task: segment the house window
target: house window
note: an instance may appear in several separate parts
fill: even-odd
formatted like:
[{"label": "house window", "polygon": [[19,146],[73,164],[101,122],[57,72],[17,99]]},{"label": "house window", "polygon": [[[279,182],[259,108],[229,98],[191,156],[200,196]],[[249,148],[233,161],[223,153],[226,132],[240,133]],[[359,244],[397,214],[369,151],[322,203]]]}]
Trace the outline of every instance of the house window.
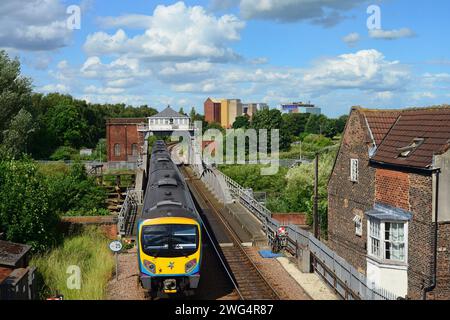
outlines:
[{"label": "house window", "polygon": [[376,220],[369,220],[368,251],[368,255],[383,260],[397,262],[406,262],[406,238],[405,234],[406,228],[406,223],[380,222]]},{"label": "house window", "polygon": [[381,244],[380,233],[380,223],[377,221],[370,221],[370,228],[369,241],[370,247],[369,254],[375,257],[380,258],[381,258],[381,252],[380,248]]},{"label": "house window", "polygon": [[405,260],[405,250],[404,227],[404,223],[393,223],[387,222],[383,225],[385,225],[384,251],[386,260],[403,261]]},{"label": "house window", "polygon": [[362,218],[360,216],[356,215],[355,216],[353,220],[355,224],[355,234],[358,236],[362,236]]},{"label": "house window", "polygon": [[350,180],[353,182],[358,182],[359,174],[359,160],[357,159],[351,159],[350,162]]},{"label": "house window", "polygon": [[118,157],[121,155],[121,148],[120,144],[115,144],[114,147],[114,154],[117,158]]},{"label": "house window", "polygon": [[131,149],[132,147],[132,156],[137,156],[138,154],[138,145],[136,144],[132,144]]}]

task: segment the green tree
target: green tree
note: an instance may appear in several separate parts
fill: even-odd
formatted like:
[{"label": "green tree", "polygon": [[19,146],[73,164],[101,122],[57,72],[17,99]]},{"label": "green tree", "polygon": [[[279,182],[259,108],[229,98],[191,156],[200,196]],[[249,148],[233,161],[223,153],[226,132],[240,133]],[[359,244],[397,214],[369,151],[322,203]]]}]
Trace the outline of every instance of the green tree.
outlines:
[{"label": "green tree", "polygon": [[238,116],[232,126],[233,129],[240,129],[238,128],[248,129],[250,125],[249,117],[245,115],[241,116]]},{"label": "green tree", "polygon": [[[270,130],[277,129],[281,131],[279,131],[280,139],[279,144],[280,150],[288,150],[291,142],[291,138],[288,129],[283,124],[283,120],[282,115],[280,111],[275,109],[265,109],[256,112],[252,119],[250,127],[257,130],[259,135],[259,130],[264,129]],[[271,136],[269,134],[268,138]]]},{"label": "green tree", "polygon": [[338,133],[336,121],[335,119],[329,119],[324,115],[311,115],[308,120],[305,127],[305,132],[309,134],[317,134],[324,135],[330,138],[334,136]]},{"label": "green tree", "polygon": [[[52,196],[50,193],[42,175],[38,172],[36,167],[31,161],[4,161],[0,163],[0,233],[4,232],[6,239],[14,242],[30,244],[35,251],[42,251],[57,243],[59,237],[58,228],[59,218],[54,209]],[[62,189],[58,191],[62,194]]]},{"label": "green tree", "polygon": [[305,127],[307,122],[310,115],[311,114],[303,113],[287,113],[282,115],[283,121],[283,128],[289,133],[291,137],[297,137],[302,133],[305,131]]},{"label": "green tree", "polygon": [[72,146],[70,147],[79,148],[83,146],[85,139],[85,135],[88,125],[86,120],[82,118],[78,109],[72,105],[58,105],[51,108],[46,115],[47,119],[47,127],[53,138],[59,145]]},{"label": "green tree", "polygon": [[10,157],[17,159],[23,154],[27,152],[27,148],[29,139],[31,134],[34,130],[32,117],[30,113],[24,109],[21,109],[14,117],[11,122],[9,128],[3,132],[3,146],[5,154]]},{"label": "green tree", "polygon": [[336,122],[336,127],[337,133],[343,133],[348,119],[350,117],[347,115],[343,115],[338,118]]},{"label": "green tree", "polygon": [[[28,110],[31,106],[31,91],[32,93],[31,84],[31,80],[25,77],[21,76],[20,63],[18,59],[10,59],[7,53],[3,49],[0,53],[0,132],[2,132],[8,128],[13,118],[23,109]],[[0,143],[2,138],[0,135]]]},{"label": "green tree", "polygon": [[[310,224],[312,223],[312,219],[314,192],[314,163],[304,164],[290,170],[286,176],[288,182],[284,193],[284,197],[290,211],[293,212],[302,212],[306,213]],[[336,152],[330,152],[321,155],[319,163],[319,218],[322,232],[326,234],[327,226],[327,218],[328,198],[327,188],[329,177],[331,173],[335,158]]]}]

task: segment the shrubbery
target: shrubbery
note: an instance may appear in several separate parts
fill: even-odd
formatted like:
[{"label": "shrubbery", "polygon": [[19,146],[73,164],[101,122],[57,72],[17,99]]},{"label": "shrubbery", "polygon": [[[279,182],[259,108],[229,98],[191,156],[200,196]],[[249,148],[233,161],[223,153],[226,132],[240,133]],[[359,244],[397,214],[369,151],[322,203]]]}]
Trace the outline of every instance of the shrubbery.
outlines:
[{"label": "shrubbery", "polygon": [[52,194],[49,191],[49,187],[43,175],[37,171],[36,165],[30,161],[4,161],[0,163],[0,233],[4,231],[6,240],[21,243],[27,243],[33,246],[34,251],[44,250],[58,242],[59,238],[57,230],[59,219]]},{"label": "shrubbery", "polygon": [[49,187],[49,193],[53,200],[58,213],[62,214],[71,211],[74,216],[74,212],[79,212],[75,215],[85,215],[95,209],[105,208],[106,193],[104,189],[96,185],[95,181],[90,176],[89,178],[84,167],[81,163],[76,163],[71,166],[68,173],[62,172],[56,172],[46,178],[47,183]]},{"label": "shrubbery", "polygon": [[78,163],[68,168],[64,165],[39,165],[29,160],[20,161],[0,161],[0,233],[4,233],[5,238],[10,241],[30,244],[35,251],[42,251],[57,243],[60,238],[58,230],[59,216],[68,213],[72,215],[106,215],[105,203],[106,193],[101,187],[97,186],[92,178],[87,176],[84,166]]}]

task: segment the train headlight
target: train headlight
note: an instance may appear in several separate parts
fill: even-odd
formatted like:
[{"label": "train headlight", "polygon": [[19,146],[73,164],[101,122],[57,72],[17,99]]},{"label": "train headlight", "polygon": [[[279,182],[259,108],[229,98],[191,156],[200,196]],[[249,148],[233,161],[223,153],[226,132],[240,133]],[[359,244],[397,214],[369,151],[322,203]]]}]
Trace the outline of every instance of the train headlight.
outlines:
[{"label": "train headlight", "polygon": [[144,260],[144,265],[146,269],[152,273],[155,273],[156,269],[156,265],[151,262],[147,260]]},{"label": "train headlight", "polygon": [[185,273],[189,273],[193,271],[197,264],[197,260],[195,259],[193,259],[191,260],[185,264]]}]

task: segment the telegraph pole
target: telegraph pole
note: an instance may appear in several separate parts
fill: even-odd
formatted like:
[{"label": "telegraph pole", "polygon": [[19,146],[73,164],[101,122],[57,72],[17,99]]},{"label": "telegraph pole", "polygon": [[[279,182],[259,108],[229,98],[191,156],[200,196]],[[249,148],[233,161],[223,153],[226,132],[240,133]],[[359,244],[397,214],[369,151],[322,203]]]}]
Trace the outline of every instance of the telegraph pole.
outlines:
[{"label": "telegraph pole", "polygon": [[318,240],[320,236],[319,220],[318,209],[318,197],[319,199],[318,190],[319,169],[319,154],[317,151],[315,158],[315,169],[314,190],[314,196],[313,213],[313,217],[314,235]]}]

